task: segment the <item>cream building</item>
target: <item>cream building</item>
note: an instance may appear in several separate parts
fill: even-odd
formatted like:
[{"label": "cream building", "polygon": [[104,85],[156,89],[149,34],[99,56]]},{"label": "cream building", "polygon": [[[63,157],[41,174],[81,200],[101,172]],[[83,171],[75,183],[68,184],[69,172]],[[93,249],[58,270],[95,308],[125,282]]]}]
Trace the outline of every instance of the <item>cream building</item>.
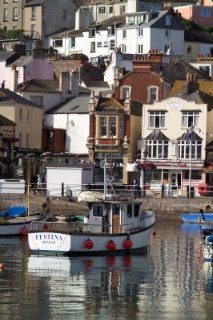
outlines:
[{"label": "cream building", "polygon": [[12,121],[16,124],[15,129],[15,137],[17,141],[15,142],[15,146],[18,153],[28,153],[33,151],[37,151],[41,150],[42,129],[43,113],[43,107],[38,106],[7,89],[1,88],[0,91],[0,114]]},{"label": "cream building", "polygon": [[196,76],[192,76],[188,74],[186,81],[176,81],[169,98],[150,104],[144,104],[142,126],[142,138],[143,144],[140,164],[142,169],[146,162],[146,169],[151,163],[156,168],[149,173],[151,179],[159,180],[166,185],[177,190],[177,195],[185,194],[187,187],[195,187],[195,192],[199,191],[199,184],[206,182],[211,185],[211,177],[206,175],[203,171],[204,162],[206,159],[206,145],[210,143],[213,138],[213,129],[212,125],[213,119],[213,112],[212,107],[213,99],[211,95],[212,87],[212,81],[202,81],[198,82]]}]

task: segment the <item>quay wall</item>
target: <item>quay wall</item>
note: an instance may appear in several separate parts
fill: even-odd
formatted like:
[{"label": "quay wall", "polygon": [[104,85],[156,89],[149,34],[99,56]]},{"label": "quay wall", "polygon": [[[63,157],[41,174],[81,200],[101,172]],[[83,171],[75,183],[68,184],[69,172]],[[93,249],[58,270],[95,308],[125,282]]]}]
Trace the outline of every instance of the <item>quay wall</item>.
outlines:
[{"label": "quay wall", "polygon": [[[204,212],[213,212],[213,198],[210,197],[206,198],[201,198],[203,197],[193,199],[181,198],[162,198],[158,199],[151,197],[144,197],[139,199],[143,201],[145,210],[150,208],[154,210],[157,219],[165,219],[178,220],[180,219],[179,214],[182,213],[189,213],[194,211],[198,211],[202,208]],[[75,202],[77,200],[73,198],[63,197],[55,197],[47,198],[44,194],[34,195],[34,194],[30,196],[30,204],[32,207],[41,208],[43,204],[47,204],[49,211],[50,215],[53,214],[83,214],[87,211],[87,207],[84,204]],[[8,194],[4,195],[0,194],[0,211],[4,211],[8,206],[15,205],[27,205],[26,196],[21,194]]]}]

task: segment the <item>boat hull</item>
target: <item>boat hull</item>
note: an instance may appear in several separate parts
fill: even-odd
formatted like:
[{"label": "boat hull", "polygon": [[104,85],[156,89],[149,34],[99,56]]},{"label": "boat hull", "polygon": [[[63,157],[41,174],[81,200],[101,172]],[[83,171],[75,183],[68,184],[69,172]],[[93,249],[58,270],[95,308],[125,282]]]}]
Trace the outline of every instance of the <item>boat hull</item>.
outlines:
[{"label": "boat hull", "polygon": [[[102,255],[125,254],[125,253],[134,254],[146,252],[146,249],[149,244],[151,234],[153,230],[154,224],[146,228],[133,233],[113,234],[78,233],[78,234],[73,233],[70,234],[61,232],[41,231],[38,232],[34,231],[29,231],[28,236],[28,241],[29,247],[32,252],[41,253],[47,253],[59,255],[59,254],[66,255]],[[125,248],[124,244],[126,239],[131,239],[132,243],[132,248]],[[91,249],[87,246],[87,242],[88,238],[92,243],[93,245]],[[108,248],[108,244],[113,241],[114,245],[110,248]]]},{"label": "boat hull", "polygon": [[198,223],[213,222],[213,213],[204,213],[205,219],[205,221],[203,218],[201,214],[199,213],[193,212],[195,213],[184,214],[180,214],[180,216],[183,222],[186,223]]},{"label": "boat hull", "polygon": [[20,217],[8,220],[7,223],[0,223],[0,237],[3,236],[17,236],[22,234],[24,226],[25,227],[29,229],[32,221],[41,221],[46,220],[46,216],[44,215],[42,216],[38,214],[39,215],[34,214],[36,215],[32,215],[28,218],[29,217]]}]

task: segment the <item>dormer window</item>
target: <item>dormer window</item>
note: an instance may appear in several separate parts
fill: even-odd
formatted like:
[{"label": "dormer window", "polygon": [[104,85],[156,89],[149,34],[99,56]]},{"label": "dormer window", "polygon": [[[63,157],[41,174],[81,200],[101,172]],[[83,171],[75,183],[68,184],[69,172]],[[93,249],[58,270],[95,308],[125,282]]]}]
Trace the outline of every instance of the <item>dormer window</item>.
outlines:
[{"label": "dormer window", "polygon": [[89,35],[90,39],[91,37],[95,37],[95,33],[96,29],[94,28],[90,28],[89,31]]}]

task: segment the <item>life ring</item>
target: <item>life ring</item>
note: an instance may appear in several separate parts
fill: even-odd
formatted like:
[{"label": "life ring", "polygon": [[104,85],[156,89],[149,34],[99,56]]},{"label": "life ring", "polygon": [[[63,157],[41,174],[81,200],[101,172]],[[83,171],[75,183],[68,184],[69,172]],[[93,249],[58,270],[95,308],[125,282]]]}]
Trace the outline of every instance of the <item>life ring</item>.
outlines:
[{"label": "life ring", "polygon": [[202,183],[198,185],[198,193],[202,196],[207,196],[208,194],[208,184],[204,183]]}]

